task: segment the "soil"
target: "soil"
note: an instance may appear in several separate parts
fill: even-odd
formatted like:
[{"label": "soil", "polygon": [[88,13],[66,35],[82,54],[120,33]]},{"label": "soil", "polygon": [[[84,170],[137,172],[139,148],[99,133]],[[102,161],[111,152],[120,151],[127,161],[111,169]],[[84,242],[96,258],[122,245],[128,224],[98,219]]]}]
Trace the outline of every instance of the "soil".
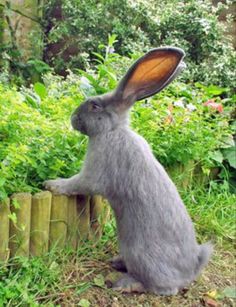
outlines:
[{"label": "soil", "polygon": [[233,297],[236,295],[224,294],[225,289],[229,289],[232,294],[232,290],[235,286],[235,280],[236,274],[233,253],[231,249],[226,251],[216,247],[211,261],[198,280],[193,283],[188,289],[185,289],[175,296],[165,297],[158,296],[151,294],[123,294],[108,288],[105,283],[106,277],[111,275],[114,271],[109,265],[108,260],[111,255],[104,250],[104,254],[99,255],[98,259],[76,258],[66,266],[64,275],[61,282],[65,290],[55,296],[50,298],[50,294],[46,297],[42,298],[42,303],[48,300],[59,306],[106,307],[160,307],[165,306],[176,307],[181,306],[198,307],[207,306],[211,307],[236,306],[236,302]]}]

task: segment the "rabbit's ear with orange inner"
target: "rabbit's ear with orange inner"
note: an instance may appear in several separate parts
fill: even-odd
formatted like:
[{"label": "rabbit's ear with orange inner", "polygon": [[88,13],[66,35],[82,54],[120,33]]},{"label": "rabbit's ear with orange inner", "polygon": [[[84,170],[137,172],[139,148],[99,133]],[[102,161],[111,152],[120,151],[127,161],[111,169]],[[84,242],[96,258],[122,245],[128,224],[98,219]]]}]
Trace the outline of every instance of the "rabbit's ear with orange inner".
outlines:
[{"label": "rabbit's ear with orange inner", "polygon": [[136,100],[140,100],[146,98],[155,94],[162,90],[166,86],[176,77],[185,66],[182,60],[185,54],[182,49],[171,47],[166,48],[161,48],[153,49],[147,53],[133,64],[126,74],[120,82],[117,89],[115,93],[117,97],[116,101],[118,108],[125,109],[129,108]]}]

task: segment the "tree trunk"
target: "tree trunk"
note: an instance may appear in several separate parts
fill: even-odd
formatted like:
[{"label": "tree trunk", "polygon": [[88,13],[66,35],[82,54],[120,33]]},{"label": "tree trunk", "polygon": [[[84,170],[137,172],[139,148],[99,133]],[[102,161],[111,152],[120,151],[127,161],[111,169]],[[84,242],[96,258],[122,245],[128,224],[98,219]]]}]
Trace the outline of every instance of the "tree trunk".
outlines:
[{"label": "tree trunk", "polygon": [[42,30],[40,24],[40,18],[42,15],[42,2],[39,7],[39,0],[12,0],[8,1],[4,0],[6,1],[2,1],[6,9],[4,14],[6,25],[4,31],[4,43],[9,43],[19,51],[20,51],[22,60],[26,61],[30,58],[35,58],[40,59],[42,56],[43,45],[42,44]]}]

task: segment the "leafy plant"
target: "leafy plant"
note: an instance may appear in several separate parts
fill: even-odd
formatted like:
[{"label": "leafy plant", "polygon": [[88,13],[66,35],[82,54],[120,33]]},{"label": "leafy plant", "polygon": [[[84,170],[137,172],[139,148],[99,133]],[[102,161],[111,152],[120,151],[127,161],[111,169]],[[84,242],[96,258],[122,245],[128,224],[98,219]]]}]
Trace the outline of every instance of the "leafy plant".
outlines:
[{"label": "leafy plant", "polygon": [[[71,0],[58,2],[50,0],[45,7],[44,21],[46,25],[46,34],[48,41],[45,57],[50,64],[55,67],[55,71],[65,73],[67,68],[73,70],[78,67],[86,70],[94,63],[101,44],[106,44],[107,33],[111,33],[117,37],[113,48],[118,54],[128,56],[135,54],[139,54],[151,48],[167,45],[172,45],[183,48],[186,53],[186,60],[188,68],[181,78],[186,81],[200,81],[206,85],[213,84],[231,88],[235,88],[234,68],[236,64],[233,46],[225,36],[224,27],[218,20],[219,13],[227,6],[220,3],[217,7],[213,6],[211,1],[194,0],[188,1],[147,1],[143,0],[136,2],[124,0],[118,2],[113,0],[97,2],[96,0],[82,1]],[[106,49],[102,53],[106,57]],[[226,3],[231,6],[232,1]]]},{"label": "leafy plant", "polygon": [[71,97],[64,96],[58,104],[57,99],[50,96],[40,100],[40,104],[35,105],[29,102],[28,97],[23,90],[22,94],[14,90],[10,90],[0,86],[0,141],[0,166],[2,182],[0,189],[1,198],[3,198],[8,194],[19,191],[36,191],[41,184],[41,182],[49,177],[54,178],[60,176],[70,176],[80,167],[85,149],[85,141],[83,137],[76,134],[70,127],[70,115],[77,105],[76,100]]},{"label": "leafy plant", "polygon": [[27,259],[19,258],[18,261],[14,260],[9,267],[0,266],[0,301],[2,306],[9,305],[14,305],[17,301],[23,304],[33,306],[37,306],[35,301],[35,297],[39,292],[43,296],[47,294],[50,289],[57,287],[56,283],[59,277],[59,269],[54,266],[52,267],[53,260],[45,261],[41,258],[35,258],[28,261]]},{"label": "leafy plant", "polygon": [[[1,173],[0,190],[0,197],[4,198],[11,193],[21,191],[36,191],[41,187],[44,180],[59,177],[68,177],[78,172],[82,164],[87,141],[86,137],[73,131],[70,124],[70,117],[75,108],[88,96],[103,93],[113,89],[124,72],[130,64],[130,59],[123,57],[111,51],[116,40],[116,35],[110,35],[108,46],[100,46],[106,50],[105,55],[96,54],[98,64],[96,70],[84,72],[80,70],[78,76],[70,71],[66,79],[49,73],[44,76],[44,83],[37,82],[29,88],[23,87],[19,90],[0,85],[0,169]],[[217,87],[212,85],[208,87],[197,83],[196,86],[175,82],[164,91],[150,99],[136,103],[131,113],[133,126],[136,131],[145,137],[151,146],[156,157],[166,167],[176,164],[185,164],[192,160],[202,164],[205,172],[209,172],[209,168],[223,162],[222,154],[229,162],[232,168],[234,164],[232,150],[232,139],[231,112],[235,97],[221,98],[229,89]],[[225,179],[230,174],[222,168]]]},{"label": "leafy plant", "polygon": [[222,146],[223,140],[231,135],[230,129],[228,124],[229,118],[228,112],[222,113],[212,112],[207,109],[203,104],[206,98],[205,94],[195,88],[179,83],[175,83],[162,93],[158,95],[153,99],[135,105],[133,113],[133,127],[146,138],[152,146],[154,152],[158,159],[166,166],[179,162],[184,164],[190,160],[202,161],[202,163],[208,164],[210,161],[209,153]]}]

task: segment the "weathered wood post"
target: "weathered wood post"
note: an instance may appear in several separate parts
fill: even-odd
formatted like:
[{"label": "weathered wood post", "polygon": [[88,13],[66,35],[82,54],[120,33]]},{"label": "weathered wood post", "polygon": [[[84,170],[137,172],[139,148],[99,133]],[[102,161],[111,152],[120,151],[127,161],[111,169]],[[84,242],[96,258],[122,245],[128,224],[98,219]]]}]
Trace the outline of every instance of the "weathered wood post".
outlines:
[{"label": "weathered wood post", "polygon": [[68,197],[67,197],[63,195],[53,195],[52,197],[51,214],[50,227],[49,242],[50,250],[54,248],[55,247],[60,248],[62,249],[65,245],[67,234],[67,228],[68,220],[67,222],[68,212]]},{"label": "weathered wood post", "polygon": [[67,245],[73,249],[76,250],[78,242],[78,225],[77,206],[77,197],[75,196],[70,196],[68,199],[68,219],[67,238]]},{"label": "weathered wood post", "polygon": [[31,230],[30,237],[31,235],[30,244],[30,253],[34,256],[40,256],[48,251],[49,241],[50,218],[51,212],[51,206],[52,194],[48,191],[42,191],[44,192],[37,193],[32,197],[31,218]]},{"label": "weathered wood post", "polygon": [[99,239],[102,235],[103,228],[110,213],[110,209],[108,205],[101,196],[97,195],[92,197],[91,196],[90,205],[90,223],[91,227],[90,236],[92,238]]},{"label": "weathered wood post", "polygon": [[10,202],[9,198],[8,198],[3,201],[0,202],[0,262],[2,261],[4,262],[8,260],[9,256],[9,250],[8,246],[9,242],[9,228],[10,224],[9,223],[9,219],[8,215],[10,214]]},{"label": "weathered wood post", "polygon": [[14,213],[16,217],[16,221],[10,220],[10,240],[9,244],[10,248],[10,253],[11,257],[18,256],[22,256],[29,257],[30,228],[31,212],[31,201],[32,197],[30,193],[18,193],[12,195],[11,200],[11,213]]},{"label": "weathered wood post", "polygon": [[77,195],[76,199],[77,205],[76,203],[77,208],[78,224],[78,238],[80,241],[88,238],[90,227],[90,198],[89,196]]}]

